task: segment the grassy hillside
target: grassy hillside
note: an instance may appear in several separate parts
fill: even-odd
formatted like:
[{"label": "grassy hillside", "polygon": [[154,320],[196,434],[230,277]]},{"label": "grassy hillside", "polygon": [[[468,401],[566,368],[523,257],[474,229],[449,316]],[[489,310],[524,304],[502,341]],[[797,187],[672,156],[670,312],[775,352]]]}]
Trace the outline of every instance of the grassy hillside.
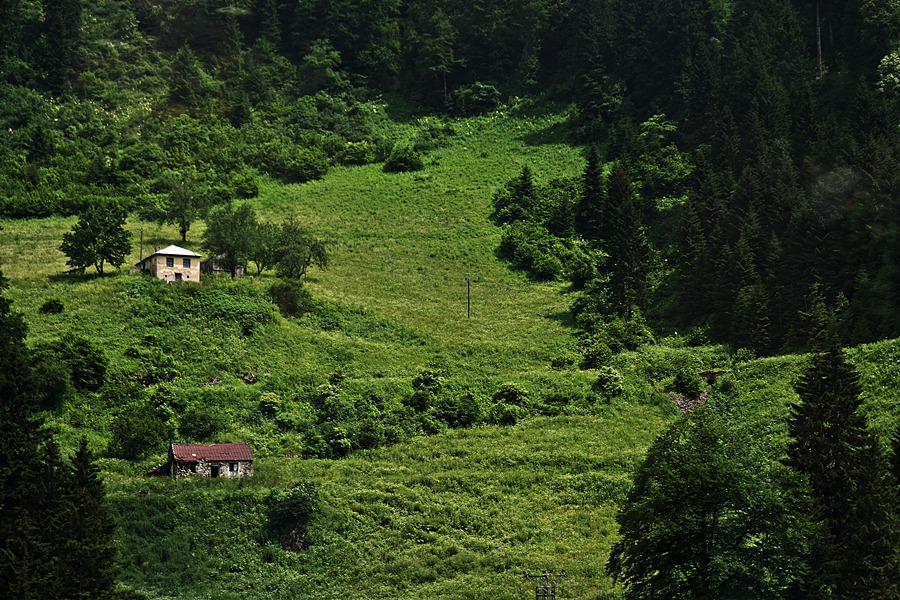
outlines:
[{"label": "grassy hillside", "polygon": [[[334,169],[324,180],[293,186],[264,181],[254,205],[264,219],[279,221],[292,214],[334,244],[333,268],[314,272],[307,284],[316,308],[300,317],[283,318],[267,300],[272,275],[179,288],[122,272],[103,277],[68,277],[58,245],[72,218],[3,221],[0,250],[11,299],[30,324],[29,344],[37,348],[72,331],[92,341],[108,360],[107,384],[98,392],[78,391],[46,415],[64,448],[71,449],[82,434],[102,454],[112,439],[113,424],[133,406],[146,404],[167,409],[172,439],[183,439],[188,414],[210,414],[216,424],[202,441],[250,441],[257,456],[257,474],[251,481],[176,481],[143,477],[143,471],[164,459],[164,444],[137,461],[106,458],[102,462],[119,531],[124,583],[146,598],[522,598],[530,593],[521,571],[566,568],[565,598],[603,598],[613,588],[603,568],[615,534],[614,512],[630,486],[630,475],[654,437],[677,412],[662,392],[681,363],[729,371],[708,400],[734,424],[766,438],[776,459],[795,379],[805,362],[796,356],[741,362],[721,347],[688,348],[677,338],[614,357],[613,364],[623,377],[621,394],[606,395],[593,388],[599,372],[579,370],[563,357],[574,354],[576,340],[566,313],[571,298],[566,285],[531,281],[496,258],[501,231],[488,220],[492,194],[527,163],[540,181],[579,174],[584,164],[578,150],[559,142],[562,114],[529,114],[521,110],[452,122],[452,133],[428,152],[425,171],[390,175],[372,165]],[[448,404],[464,397],[487,411],[495,392],[508,382],[525,391],[518,425],[451,429],[407,407],[414,377],[427,367],[441,373],[442,387],[433,402]],[[311,527],[309,550],[285,552],[265,525],[269,495],[304,479],[317,484],[322,500]],[[896,429],[898,344],[883,342],[854,350],[850,356],[860,367],[873,427],[887,437]],[[325,425],[376,440],[341,459],[297,458],[316,453]],[[130,221],[136,242],[129,264],[154,247],[177,242],[175,229]],[[395,135],[417,136],[424,122],[407,125],[383,124]],[[49,298],[63,302],[62,314],[44,314],[40,309]],[[163,380],[145,388],[130,381],[149,372]],[[187,246],[197,249],[203,223],[191,229]],[[329,413],[328,423],[312,423],[312,412]],[[467,318],[467,280],[471,282],[471,318]],[[248,371],[260,379],[252,386],[241,379]]]}]

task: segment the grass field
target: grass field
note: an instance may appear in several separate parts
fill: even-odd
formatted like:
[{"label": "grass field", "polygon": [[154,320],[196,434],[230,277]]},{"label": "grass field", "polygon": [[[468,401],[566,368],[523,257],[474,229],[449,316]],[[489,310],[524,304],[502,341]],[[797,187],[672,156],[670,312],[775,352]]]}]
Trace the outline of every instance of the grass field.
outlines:
[{"label": "grass field", "polygon": [[[0,261],[11,286],[7,293],[29,324],[29,343],[36,346],[72,331],[93,340],[109,360],[110,378],[122,383],[153,360],[176,366],[177,372],[165,391],[187,407],[208,410],[224,422],[212,441],[250,441],[258,458],[252,481],[176,481],[143,477],[144,470],[165,459],[162,449],[137,462],[104,458],[102,464],[119,530],[124,583],[146,598],[453,598],[514,599],[532,595],[522,571],[567,570],[560,597],[598,600],[619,597],[603,568],[615,535],[614,511],[629,489],[631,473],[653,439],[677,413],[661,391],[678,357],[690,356],[699,367],[728,369],[729,385],[710,399],[732,424],[776,441],[782,438],[795,381],[805,362],[801,356],[736,363],[723,347],[682,348],[675,342],[620,355],[613,362],[624,378],[624,394],[602,403],[589,398],[597,372],[551,367],[551,360],[574,353],[576,338],[566,315],[571,295],[564,284],[532,282],[496,257],[501,231],[489,221],[492,194],[528,164],[539,182],[578,174],[584,165],[579,150],[561,142],[565,112],[536,113],[520,110],[451,122],[454,134],[427,154],[425,171],[387,175],[376,165],[335,168],[321,181],[285,186],[266,180],[253,203],[262,219],[280,221],[291,214],[333,244],[330,270],[313,272],[306,286],[321,305],[320,313],[297,318],[272,317],[249,333],[229,321],[183,311],[191,297],[166,287],[149,289],[141,275],[67,276],[59,242],[75,219],[8,220],[0,223]],[[335,460],[295,458],[307,443],[290,425],[301,422],[319,388],[340,372],[344,407],[376,406],[399,415],[414,376],[426,367],[441,371],[447,396],[471,394],[486,402],[501,383],[515,383],[526,390],[538,411],[512,427],[480,425],[423,436]],[[312,546],[304,552],[285,552],[265,529],[268,494],[301,480],[315,482],[323,500],[310,529]],[[884,342],[855,349],[849,355],[860,367],[871,423],[886,438],[895,431],[900,400],[897,390],[898,343]],[[110,439],[110,423],[124,407],[114,395],[82,393],[46,417],[64,448],[71,449],[82,434],[101,455]],[[155,248],[179,242],[176,229],[131,221],[135,244],[126,266]],[[205,287],[210,294],[237,289],[252,307],[275,277],[264,276]],[[261,393],[275,394],[287,411],[280,421],[259,415]],[[59,299],[65,307],[63,314],[43,314],[39,309],[47,299]],[[187,246],[199,250],[203,222],[190,229]],[[394,134],[415,135],[415,125],[395,125]],[[247,371],[260,377],[255,387],[240,380]]]}]

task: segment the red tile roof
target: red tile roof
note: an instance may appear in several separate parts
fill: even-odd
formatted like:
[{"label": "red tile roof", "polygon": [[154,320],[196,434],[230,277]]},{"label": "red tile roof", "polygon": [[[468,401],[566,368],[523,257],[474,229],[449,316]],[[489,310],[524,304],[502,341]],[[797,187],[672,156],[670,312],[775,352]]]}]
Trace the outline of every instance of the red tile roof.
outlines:
[{"label": "red tile roof", "polygon": [[221,444],[171,444],[171,452],[176,460],[192,462],[202,459],[227,461],[252,461],[252,454],[247,443],[225,443]]}]

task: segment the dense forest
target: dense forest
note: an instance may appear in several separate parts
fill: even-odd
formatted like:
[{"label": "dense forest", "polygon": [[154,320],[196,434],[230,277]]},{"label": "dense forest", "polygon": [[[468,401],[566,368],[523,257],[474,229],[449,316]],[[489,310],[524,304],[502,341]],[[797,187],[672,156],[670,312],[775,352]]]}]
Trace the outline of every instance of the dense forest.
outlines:
[{"label": "dense forest", "polygon": [[818,295],[842,309],[841,337],[851,344],[900,334],[900,316],[894,308],[897,168],[898,10],[892,3],[724,1],[655,4],[603,2],[475,2],[440,4],[386,0],[366,3],[216,2],[17,1],[4,3],[2,39],[0,210],[9,217],[77,213],[88,204],[112,197],[148,220],[170,221],[229,199],[254,197],[260,172],[287,182],[319,178],[333,165],[380,162],[409,145],[427,151],[432,139],[388,140],[377,135],[366,101],[387,93],[417,113],[468,114],[491,110],[516,94],[576,102],[569,136],[589,149],[583,181],[511,182],[510,193],[498,198],[498,219],[509,225],[504,247],[516,262],[540,278],[569,277],[587,293],[575,309],[590,332],[612,317],[648,319],[657,329],[689,331],[761,354],[803,348],[809,331],[808,310]]},{"label": "dense forest", "polygon": [[[394,514],[324,488],[264,464],[262,484],[182,491],[144,482],[139,471],[173,439],[249,438],[262,457],[331,461],[455,429],[515,425],[524,417],[598,419],[608,433],[643,410],[642,440],[674,421],[651,445],[631,484],[618,481],[635,461],[616,458],[608,481],[565,490],[562,497],[619,506],[616,543],[599,542],[609,586],[625,584],[629,597],[898,597],[900,440],[892,410],[894,346],[876,346],[847,356],[842,348],[900,336],[900,57],[900,4],[865,0],[479,0],[439,2],[428,0],[5,0],[0,3],[0,215],[21,237],[78,223],[49,244],[70,258],[71,273],[28,282],[14,294],[41,328],[36,341],[4,291],[0,298],[0,413],[3,427],[0,568],[7,595],[83,598],[180,592],[194,563],[222,570],[194,546],[194,525],[165,531],[184,546],[172,549],[150,520],[167,521],[179,502],[215,503],[254,524],[240,530],[229,593],[297,570],[325,591],[328,569],[353,563],[354,544],[364,547],[366,518],[418,545],[448,533],[480,536],[500,510],[459,500],[459,517],[437,513],[395,526],[424,505],[418,498]],[[306,268],[325,268],[338,247],[348,281],[381,259],[387,279],[427,273],[424,259],[473,254],[476,241],[452,239],[471,228],[493,242],[484,254],[536,290],[564,289],[565,314],[550,313],[558,335],[550,344],[490,345],[433,307],[415,311],[415,327],[393,321],[382,311],[410,300],[360,278],[379,298],[372,310],[344,303],[344,291],[324,299],[311,294]],[[193,288],[107,274],[133,254],[134,222],[170,227],[186,243],[226,257],[231,275],[253,260],[259,282],[218,280]],[[336,206],[366,215],[327,243],[307,227],[318,211],[340,219]],[[505,555],[477,560],[455,548],[429,566],[469,561],[457,570],[507,572],[520,565]],[[492,200],[475,212],[464,179],[493,160],[503,160],[503,181],[478,180]],[[105,220],[112,223],[115,257],[75,258]],[[100,448],[121,493],[110,503],[121,528],[117,544],[97,461],[89,447]],[[541,328],[524,330],[501,310],[490,335],[525,338]],[[129,333],[78,320],[75,308],[91,293],[97,315]],[[447,203],[459,203],[461,229],[440,230]],[[335,172],[351,183],[326,192],[310,187]],[[709,405],[675,420],[672,399]],[[381,248],[359,241],[378,227],[391,231]],[[255,247],[231,248],[240,219]],[[527,133],[502,132],[511,114],[529,124]],[[474,286],[513,285],[493,271]],[[401,503],[374,483],[365,495]],[[500,533],[510,556],[521,534]],[[785,354],[814,351],[808,367]],[[417,282],[416,300],[425,305],[429,284]],[[169,560],[184,567],[178,581],[166,571]],[[641,444],[628,439],[615,451],[635,453]],[[416,206],[429,185],[442,195]],[[334,200],[355,192],[371,205]],[[435,483],[418,474],[400,487]],[[399,258],[404,238],[419,251]],[[369,589],[374,597],[390,587],[381,581]],[[488,500],[514,496],[512,484]],[[554,158],[563,145],[575,159]]]}]

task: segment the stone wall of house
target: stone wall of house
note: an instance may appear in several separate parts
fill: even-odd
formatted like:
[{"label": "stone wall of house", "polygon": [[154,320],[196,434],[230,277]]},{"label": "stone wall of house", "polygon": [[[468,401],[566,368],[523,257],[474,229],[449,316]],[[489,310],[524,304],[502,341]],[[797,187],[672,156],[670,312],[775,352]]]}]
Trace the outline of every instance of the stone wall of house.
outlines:
[{"label": "stone wall of house", "polygon": [[[149,272],[154,276],[169,281],[176,281],[176,274],[180,273],[182,277],[182,281],[200,282],[200,259],[197,257],[191,257],[156,255],[149,261],[148,268]],[[173,267],[167,266],[167,258],[173,258]],[[184,267],[184,260],[190,260],[190,267]]]},{"label": "stone wall of house", "polygon": [[175,461],[172,467],[172,475],[177,478],[193,476],[211,477],[215,467],[218,467],[218,477],[251,477],[253,474],[253,465],[251,461],[211,461],[204,459],[200,459],[195,462],[181,461]]}]

